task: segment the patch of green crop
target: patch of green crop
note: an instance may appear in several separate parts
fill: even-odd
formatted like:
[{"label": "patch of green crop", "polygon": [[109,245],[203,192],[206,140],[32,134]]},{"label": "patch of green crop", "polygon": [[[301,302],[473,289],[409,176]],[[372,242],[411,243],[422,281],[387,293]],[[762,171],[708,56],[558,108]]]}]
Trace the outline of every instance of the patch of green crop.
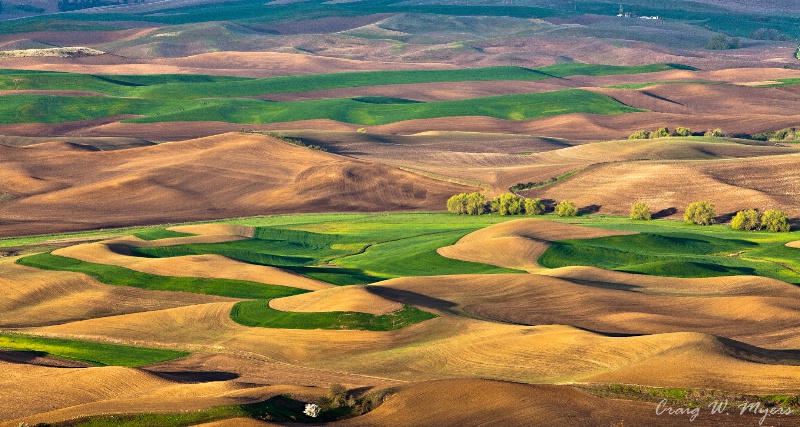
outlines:
[{"label": "patch of green crop", "polygon": [[154,257],[164,257],[213,253],[247,262],[284,268],[306,276],[338,285],[371,283],[393,277],[429,275],[464,274],[520,273],[515,270],[456,260],[440,256],[436,251],[439,247],[451,245],[463,236],[484,226],[501,221],[495,216],[485,216],[476,220],[459,217],[458,220],[444,221],[445,217],[418,214],[405,216],[385,215],[352,216],[352,221],[335,216],[329,217],[321,216],[319,220],[304,224],[277,226],[258,226],[253,239],[231,242],[140,248],[131,248],[134,255]]},{"label": "patch of green crop", "polygon": [[652,86],[661,85],[677,84],[708,85],[730,85],[730,83],[710,81],[698,80],[689,80],[685,81],[660,81],[656,82],[636,83],[628,84],[610,85],[605,87],[609,88],[626,89],[640,89]]},{"label": "patch of green crop", "polygon": [[[95,75],[58,72],[34,72],[15,70],[0,70],[0,89],[59,90],[79,90],[100,92],[111,96],[159,99],[233,98],[269,94],[302,92],[343,88],[395,84],[413,84],[443,82],[521,80],[538,80],[583,75],[635,74],[688,68],[677,64],[654,64],[638,66],[621,66],[574,63],[565,63],[534,69],[512,66],[502,66],[445,70],[420,70],[376,71],[284,76],[257,79],[225,76],[160,74],[152,75]],[[353,98],[358,101],[379,104],[418,103],[418,101],[376,96]]]},{"label": "patch of green crop", "polygon": [[239,298],[267,299],[283,297],[303,293],[307,291],[290,287],[257,283],[240,280],[161,276],[140,272],[117,266],[87,262],[71,258],[54,255],[47,253],[42,253],[21,258],[17,260],[17,264],[48,270],[82,272],[103,283],[121,286],[128,286],[151,290],[174,291]]},{"label": "patch of green crop", "polygon": [[553,268],[557,267],[583,265],[628,272],[671,277],[713,277],[733,275],[755,275],[774,278],[800,285],[800,258],[796,249],[786,247],[784,243],[800,239],[800,233],[779,233],[734,231],[727,226],[714,226],[704,227],[666,220],[638,222],[620,218],[589,218],[568,221],[579,224],[630,231],[636,231],[640,234],[554,242],[538,261],[543,266]]},{"label": "patch of green crop", "polygon": [[114,366],[137,367],[165,361],[187,356],[190,353],[175,351],[120,345],[28,336],[19,334],[1,333],[0,338],[0,349],[30,352],[40,355],[79,361],[98,366]]},{"label": "patch of green crop", "polygon": [[353,329],[376,331],[387,331],[401,329],[410,325],[437,317],[438,316],[405,304],[402,309],[383,315],[377,315],[355,312],[286,312],[273,309],[269,307],[269,301],[259,300],[257,301],[247,301],[236,303],[231,312],[231,318],[238,323],[246,326],[291,329],[326,329],[330,330]]},{"label": "patch of green crop", "polygon": [[170,238],[177,238],[184,237],[195,236],[194,234],[172,231],[165,228],[151,228],[146,230],[134,233],[133,235],[143,240],[150,241],[163,239]]},{"label": "patch of green crop", "polygon": [[151,110],[163,112],[157,115],[147,113],[145,118],[130,120],[138,123],[172,121],[202,121],[213,120],[245,124],[286,122],[316,119],[327,119],[362,125],[377,125],[417,119],[468,116],[486,116],[509,120],[525,120],[574,113],[603,114],[618,114],[643,111],[623,104],[607,96],[580,89],[568,89],[549,92],[498,96],[460,100],[395,104],[374,104],[339,98],[292,102],[272,102],[249,99],[238,99],[210,100],[204,105],[197,105],[177,111],[173,106],[154,105]]}]

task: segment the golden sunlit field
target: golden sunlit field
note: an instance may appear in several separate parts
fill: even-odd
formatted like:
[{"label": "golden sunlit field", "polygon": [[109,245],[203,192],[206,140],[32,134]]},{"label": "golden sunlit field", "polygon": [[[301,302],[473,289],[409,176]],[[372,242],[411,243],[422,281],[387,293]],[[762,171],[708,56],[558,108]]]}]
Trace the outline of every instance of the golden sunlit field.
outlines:
[{"label": "golden sunlit field", "polygon": [[789,2],[721,0],[658,2],[438,0],[400,1],[245,0],[83,1],[3,0],[0,4],[0,387],[0,427],[138,427],[311,425],[352,426],[792,426],[800,423],[800,113],[800,10]]}]

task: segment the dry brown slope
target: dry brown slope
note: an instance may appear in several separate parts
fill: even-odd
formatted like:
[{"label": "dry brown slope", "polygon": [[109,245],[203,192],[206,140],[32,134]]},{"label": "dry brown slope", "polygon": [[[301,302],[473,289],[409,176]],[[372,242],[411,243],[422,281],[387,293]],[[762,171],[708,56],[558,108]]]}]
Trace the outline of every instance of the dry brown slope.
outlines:
[{"label": "dry brown slope", "polygon": [[[195,255],[164,258],[145,258],[130,255],[130,246],[138,246],[143,243],[148,243],[148,246],[161,246],[159,241],[144,242],[128,238],[120,238],[102,242],[75,245],[56,250],[52,254],[78,259],[89,262],[114,265],[151,274],[166,276],[216,278],[241,280],[274,285],[280,285],[311,290],[327,289],[333,285],[273,267],[250,264],[218,255]],[[221,240],[212,238],[217,236],[204,236],[206,239],[193,237],[166,239],[172,244],[197,243],[207,243]]]},{"label": "dry brown slope", "polygon": [[[441,209],[449,195],[465,191],[467,187],[426,178],[388,166],[360,161],[290,145],[263,135],[232,133],[207,138],[113,152],[73,152],[53,151],[41,152],[19,148],[1,147],[3,170],[8,170],[13,180],[0,183],[0,190],[24,197],[0,205],[0,235],[37,234],[47,232],[101,227],[291,212],[350,211],[374,211],[420,209]],[[39,183],[32,191],[26,182]]]},{"label": "dry brown slope", "polygon": [[[335,424],[345,426],[412,426],[427,425],[450,426],[558,426],[602,427],[630,425],[635,426],[685,426],[691,424],[710,426],[746,426],[757,424],[759,415],[728,417],[721,415],[711,415],[707,408],[691,423],[688,415],[656,415],[656,403],[629,401],[598,397],[572,387],[555,385],[533,385],[475,379],[458,379],[416,383],[405,387],[380,407],[366,415]],[[789,426],[796,421],[795,416],[782,417],[770,417],[770,424],[778,426]]]},{"label": "dry brown slope", "polygon": [[177,292],[151,291],[128,287],[106,285],[80,273],[46,271],[14,264],[15,257],[0,259],[0,269],[2,273],[0,284],[4,290],[4,297],[0,302],[0,326],[7,328],[24,327],[48,325],[100,317],[177,307],[210,302],[230,300],[226,298]]},{"label": "dry brown slope", "polygon": [[[276,361],[329,370],[405,380],[429,379],[474,376],[534,383],[547,382],[579,381],[619,372],[614,381],[660,386],[682,385],[701,388],[714,388],[714,384],[723,384],[729,390],[783,390],[800,385],[800,367],[786,365],[787,354],[726,342],[705,333],[676,332],[627,337],[611,337],[567,326],[556,325],[522,326],[496,323],[454,316],[448,311],[440,311],[441,317],[392,332],[300,330],[242,327],[229,318],[231,303],[218,303],[84,321],[37,329],[37,333],[87,337],[104,340],[115,340],[142,345],[166,345],[179,348],[206,348],[220,351],[255,355]],[[387,283],[395,292],[391,297],[407,300],[417,298],[428,304],[433,301],[448,309],[442,289],[489,300],[488,307],[519,297],[533,303],[530,294],[531,282],[516,283],[516,276],[538,281],[536,275],[504,275],[505,283],[491,283],[479,277],[465,288],[466,278],[461,276],[429,278],[399,279]],[[730,301],[727,309],[708,319],[748,325],[758,325],[753,321],[726,314],[737,301]],[[666,361],[689,368],[679,373],[660,372],[656,377],[645,375]],[[742,371],[740,376],[728,378],[728,368]],[[568,288],[570,283],[549,279],[554,285]],[[614,295],[599,295],[612,302]],[[546,287],[538,286],[539,292],[551,291]]]},{"label": "dry brown slope", "polygon": [[341,287],[332,287],[324,290],[271,300],[269,306],[277,310],[293,312],[361,312],[376,315],[383,315],[401,309],[403,304],[394,301],[388,300],[370,292],[363,286],[350,285]]},{"label": "dry brown slope", "polygon": [[798,154],[770,156],[768,161],[762,158],[734,159],[684,162],[658,161],[626,162],[596,165],[566,180],[544,188],[527,192],[526,196],[557,200],[571,200],[578,206],[600,205],[600,212],[627,215],[632,204],[638,201],[645,201],[653,212],[674,207],[675,215],[692,201],[707,200],[715,204],[717,214],[732,213],[755,206],[765,209],[781,209],[793,216],[800,214],[797,208],[800,203],[800,173],[796,167]]},{"label": "dry brown slope", "polygon": [[798,348],[797,327],[794,321],[800,309],[797,298],[800,294],[793,285],[772,279],[746,276],[694,279],[652,277],[607,271],[594,268],[575,267],[540,272],[533,275],[493,275],[471,276],[466,275],[393,279],[369,289],[393,299],[401,299],[416,294],[443,301],[436,307],[496,321],[533,325],[559,324],[612,334],[654,334],[688,332],[706,333],[731,338],[753,345],[790,350]]}]

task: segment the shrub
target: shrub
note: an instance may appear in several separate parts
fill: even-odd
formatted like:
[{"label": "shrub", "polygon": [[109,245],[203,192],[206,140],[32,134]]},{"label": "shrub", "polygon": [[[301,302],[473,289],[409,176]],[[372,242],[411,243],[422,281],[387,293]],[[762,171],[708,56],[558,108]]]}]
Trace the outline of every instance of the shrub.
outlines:
[{"label": "shrub", "polygon": [[329,397],[332,407],[335,408],[346,406],[347,398],[347,391],[346,387],[341,384],[333,384],[330,389],[328,397]]},{"label": "shrub", "polygon": [[320,405],[319,407],[318,405],[311,403],[305,405],[304,414],[310,417],[314,418],[318,417],[321,411]]},{"label": "shrub", "polygon": [[526,215],[540,215],[544,213],[545,207],[543,203],[540,198],[529,198],[524,200],[524,210]]},{"label": "shrub", "polygon": [[705,49],[714,50],[720,50],[737,49],[741,47],[741,40],[737,37],[730,37],[725,34],[719,33],[710,37]]},{"label": "shrub", "polygon": [[572,217],[576,216],[578,211],[574,204],[570,201],[560,201],[555,207],[555,213],[560,217]]},{"label": "shrub", "polygon": [[707,131],[705,132],[704,136],[709,137],[723,137],[726,135],[725,134],[721,129],[717,128],[716,129]]},{"label": "shrub", "polygon": [[643,202],[637,202],[632,206],[630,214],[630,218],[634,220],[651,220],[651,214],[648,206]]},{"label": "shrub", "polygon": [[694,202],[689,204],[684,214],[684,220],[688,223],[692,223],[700,225],[708,225],[714,223],[715,210],[714,205],[706,201],[700,201],[698,202]]},{"label": "shrub", "polygon": [[731,221],[731,225],[732,229],[739,230],[744,230],[748,231],[760,228],[759,219],[759,215],[757,211],[753,209],[748,209],[737,212]]},{"label": "shrub", "polygon": [[670,136],[670,132],[668,128],[666,127],[661,127],[651,134],[651,138],[657,138],[666,137]]},{"label": "shrub", "polygon": [[492,211],[504,215],[516,215],[521,213],[523,206],[522,207],[523,202],[521,197],[511,193],[505,193],[498,196],[492,200],[491,205]]},{"label": "shrub", "polygon": [[646,130],[637,130],[627,138],[630,139],[647,139],[651,138],[651,132]]},{"label": "shrub", "polygon": [[675,136],[679,136],[683,137],[692,135],[691,129],[687,127],[676,127],[676,128],[672,135]]},{"label": "shrub", "polygon": [[785,212],[776,210],[767,210],[762,214],[761,221],[763,228],[771,232],[788,232],[790,228],[788,221],[788,217]]}]

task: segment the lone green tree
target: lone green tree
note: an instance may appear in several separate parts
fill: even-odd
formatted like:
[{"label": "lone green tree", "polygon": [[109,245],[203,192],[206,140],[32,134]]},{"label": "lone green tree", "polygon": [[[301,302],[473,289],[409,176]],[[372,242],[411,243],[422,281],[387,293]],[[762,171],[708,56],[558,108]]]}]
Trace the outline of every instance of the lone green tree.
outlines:
[{"label": "lone green tree", "polygon": [[651,220],[651,213],[648,206],[643,202],[636,202],[632,207],[630,213],[630,219],[637,220]]},{"label": "lone green tree", "polygon": [[790,226],[788,222],[788,216],[785,212],[777,210],[767,210],[762,214],[761,223],[764,229],[771,232],[787,232],[790,230]]},{"label": "lone green tree", "polygon": [[731,220],[731,225],[732,229],[739,230],[743,230],[748,231],[758,229],[760,228],[759,215],[757,211],[753,209],[740,210]]},{"label": "lone green tree", "polygon": [[523,201],[521,197],[511,193],[505,193],[498,196],[492,200],[491,205],[492,211],[504,215],[517,215],[521,213],[523,208]]},{"label": "lone green tree", "polygon": [[555,213],[560,217],[573,217],[577,215],[578,210],[572,201],[560,201],[555,207]]},{"label": "lone green tree", "polygon": [[544,213],[545,207],[543,203],[540,198],[527,198],[524,202],[524,210],[526,215],[540,215]]},{"label": "lone green tree", "polygon": [[710,203],[707,201],[691,202],[684,213],[684,220],[688,223],[692,223],[700,225],[709,225],[714,222],[715,210],[714,204]]}]

